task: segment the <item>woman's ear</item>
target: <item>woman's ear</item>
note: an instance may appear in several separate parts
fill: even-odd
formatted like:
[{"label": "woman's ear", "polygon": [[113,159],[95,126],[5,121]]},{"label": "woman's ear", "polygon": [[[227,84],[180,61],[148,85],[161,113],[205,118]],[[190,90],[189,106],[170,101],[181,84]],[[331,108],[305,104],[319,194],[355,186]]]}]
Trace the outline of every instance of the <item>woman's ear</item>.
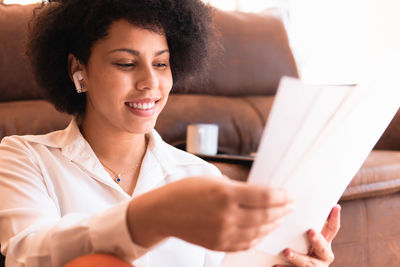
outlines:
[{"label": "woman's ear", "polygon": [[77,93],[79,93],[83,92],[83,89],[84,87],[82,83],[83,81],[83,67],[80,62],[76,58],[73,54],[70,53],[68,56],[68,65],[69,75],[71,79],[74,83]]},{"label": "woman's ear", "polygon": [[82,71],[78,71],[74,72],[72,76],[73,78],[74,83],[76,88],[77,93],[81,93],[83,88],[82,83],[81,83],[83,79],[82,75]]}]

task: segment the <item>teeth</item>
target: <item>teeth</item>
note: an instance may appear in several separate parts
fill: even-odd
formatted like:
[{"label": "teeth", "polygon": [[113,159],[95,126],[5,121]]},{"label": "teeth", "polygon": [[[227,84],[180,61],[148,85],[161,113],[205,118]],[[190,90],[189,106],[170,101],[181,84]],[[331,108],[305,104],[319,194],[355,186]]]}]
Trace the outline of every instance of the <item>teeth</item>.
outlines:
[{"label": "teeth", "polygon": [[153,108],[155,104],[155,102],[145,103],[133,103],[129,102],[128,105],[129,107],[137,109],[145,110]]}]

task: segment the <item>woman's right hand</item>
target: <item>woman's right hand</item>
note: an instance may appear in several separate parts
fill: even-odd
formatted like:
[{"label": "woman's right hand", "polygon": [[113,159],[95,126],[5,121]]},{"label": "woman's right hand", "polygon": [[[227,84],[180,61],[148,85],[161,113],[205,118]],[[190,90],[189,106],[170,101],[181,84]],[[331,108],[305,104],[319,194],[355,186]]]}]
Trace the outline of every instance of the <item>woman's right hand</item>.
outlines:
[{"label": "woman's right hand", "polygon": [[150,247],[168,237],[173,236],[209,249],[223,251],[236,251],[248,249],[256,244],[266,235],[276,228],[282,221],[283,217],[293,210],[293,201],[284,189],[257,186],[216,177],[191,177],[172,183],[151,191],[132,200],[129,206],[127,220],[132,239],[136,243],[145,247]]}]

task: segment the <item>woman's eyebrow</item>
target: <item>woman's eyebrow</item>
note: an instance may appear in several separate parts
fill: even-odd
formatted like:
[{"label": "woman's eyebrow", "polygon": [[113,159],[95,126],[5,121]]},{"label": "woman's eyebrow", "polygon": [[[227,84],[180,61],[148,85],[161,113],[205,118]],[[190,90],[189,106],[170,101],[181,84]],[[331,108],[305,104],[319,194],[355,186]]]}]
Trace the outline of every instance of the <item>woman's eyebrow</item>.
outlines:
[{"label": "woman's eyebrow", "polygon": [[111,55],[111,53],[120,52],[125,52],[138,56],[140,55],[140,52],[136,50],[132,49],[124,48],[117,48],[119,49],[114,49],[109,52]]},{"label": "woman's eyebrow", "polygon": [[164,53],[169,53],[169,50],[168,49],[164,49],[164,50],[159,51],[155,53],[155,56],[158,56]]},{"label": "woman's eyebrow", "polygon": [[[109,52],[109,53],[120,52],[126,52],[132,54],[136,56],[139,56],[140,54],[140,52],[136,50],[132,49],[124,48],[120,48],[118,49],[114,49]],[[169,53],[169,51],[168,49],[164,49],[164,50],[159,51],[155,53],[155,56],[158,56],[164,53]]]}]

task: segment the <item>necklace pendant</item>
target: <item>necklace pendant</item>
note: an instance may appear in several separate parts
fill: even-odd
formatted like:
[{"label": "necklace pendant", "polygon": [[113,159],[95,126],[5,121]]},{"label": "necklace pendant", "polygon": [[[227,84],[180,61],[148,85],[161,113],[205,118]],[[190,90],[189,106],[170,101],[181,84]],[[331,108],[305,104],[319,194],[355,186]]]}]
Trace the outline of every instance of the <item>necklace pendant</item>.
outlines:
[{"label": "necklace pendant", "polygon": [[118,184],[121,180],[120,178],[121,174],[118,174],[116,178],[115,179],[115,180]]}]

